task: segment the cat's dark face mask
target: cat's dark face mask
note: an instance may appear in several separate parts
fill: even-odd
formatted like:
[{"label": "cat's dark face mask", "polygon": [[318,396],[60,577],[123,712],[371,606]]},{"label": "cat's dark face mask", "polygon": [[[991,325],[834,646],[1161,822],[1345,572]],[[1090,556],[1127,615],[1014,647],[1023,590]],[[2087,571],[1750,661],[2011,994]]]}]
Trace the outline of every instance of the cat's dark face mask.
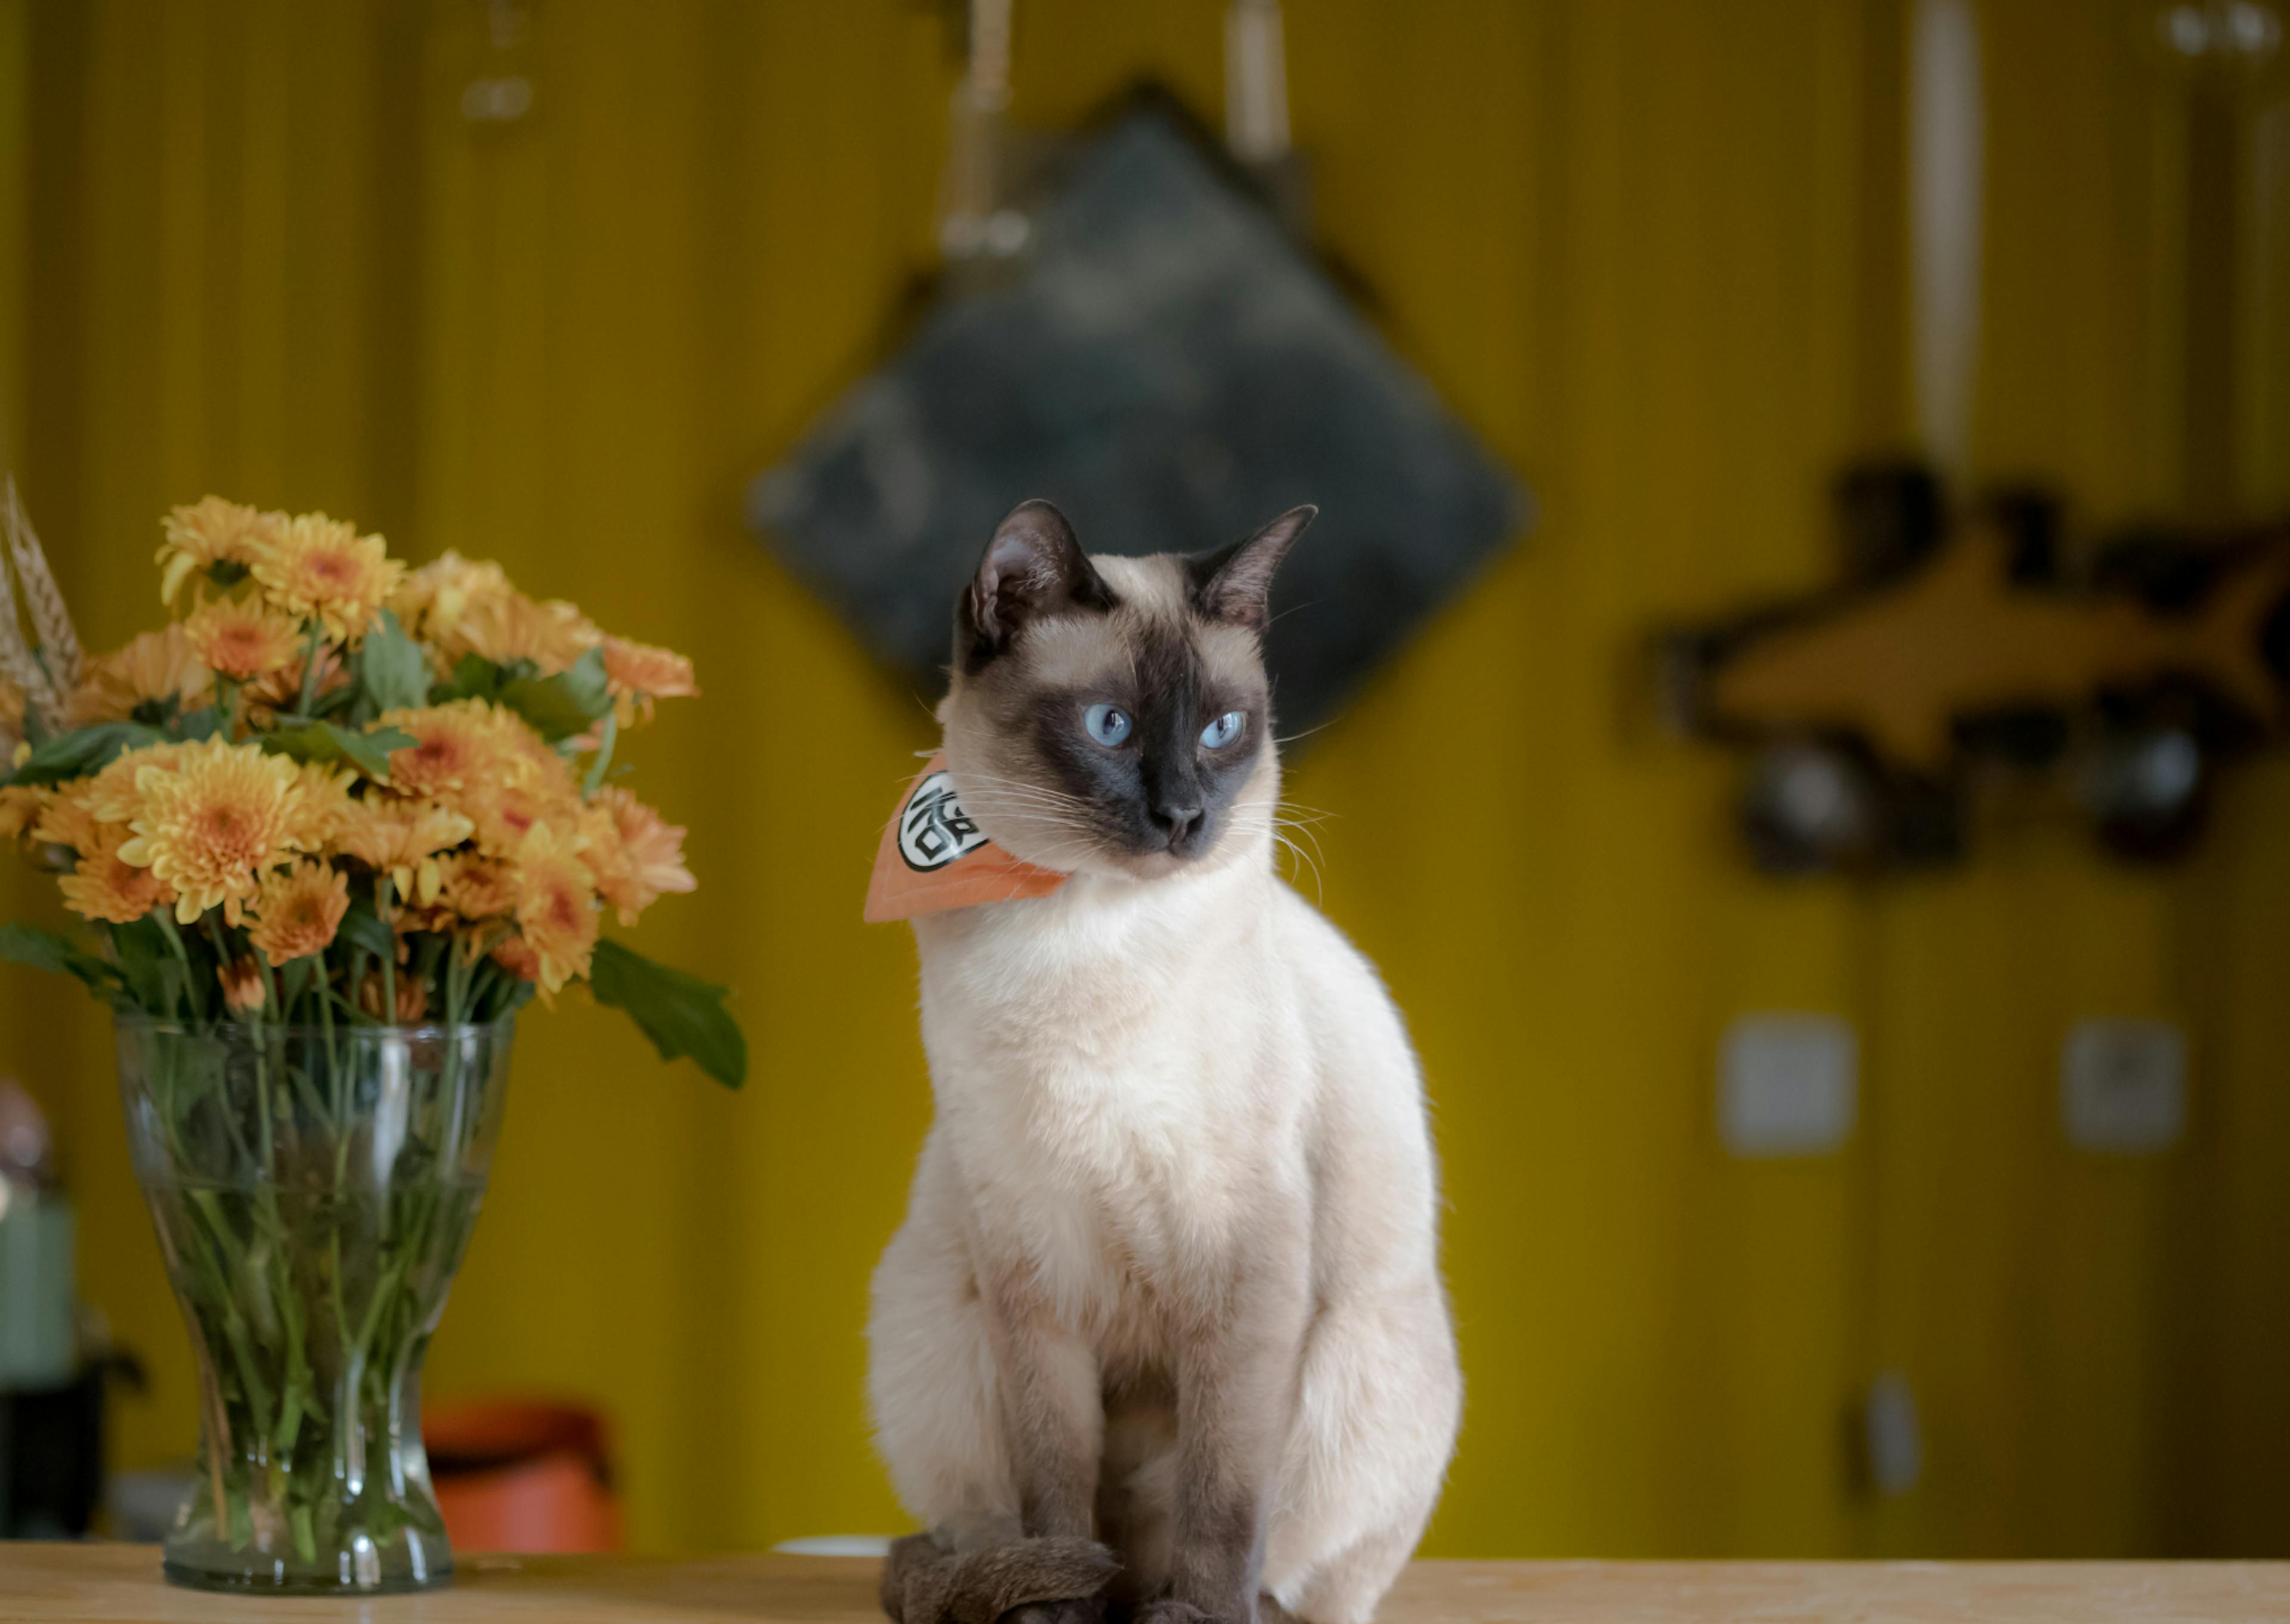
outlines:
[{"label": "cat's dark face mask", "polygon": [[1218,860],[1269,839],[1278,778],[1260,639],[1273,571],[1315,512],[1296,508],[1237,545],[1205,557],[1087,558],[1054,507],[1029,501],[1003,521],[957,606],[954,687],[943,709],[950,767],[969,808],[996,841],[1027,861],[1067,871],[1109,869],[1146,878]]}]

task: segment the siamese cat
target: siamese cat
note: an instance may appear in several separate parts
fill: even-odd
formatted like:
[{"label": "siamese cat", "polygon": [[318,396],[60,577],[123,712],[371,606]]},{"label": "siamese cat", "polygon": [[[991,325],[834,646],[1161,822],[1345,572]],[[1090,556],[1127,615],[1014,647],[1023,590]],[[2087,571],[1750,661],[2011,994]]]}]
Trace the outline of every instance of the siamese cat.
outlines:
[{"label": "siamese cat", "polygon": [[1398,1015],[1371,965],[1277,874],[1272,854],[1280,778],[1261,639],[1274,571],[1317,510],[1301,507],[1213,556],[1088,557],[1055,508],[1032,500],[1001,523],[957,605],[950,691],[939,709],[949,774],[972,820],[1009,854],[1070,876],[1049,895],[920,916],[921,1019],[937,1106],[903,1222],[873,1277],[869,1394],[880,1447],[904,1503],[929,1531],[898,1542],[885,1572],[884,1604],[901,1624],[1088,1624],[1112,1611],[1146,1624],[1248,1624],[1285,1615],[1313,1624],[1364,1624],[1413,1549],[1436,1502],[1458,1426],[1461,1386],[1437,1255],[1436,1172],[1418,1067]]}]

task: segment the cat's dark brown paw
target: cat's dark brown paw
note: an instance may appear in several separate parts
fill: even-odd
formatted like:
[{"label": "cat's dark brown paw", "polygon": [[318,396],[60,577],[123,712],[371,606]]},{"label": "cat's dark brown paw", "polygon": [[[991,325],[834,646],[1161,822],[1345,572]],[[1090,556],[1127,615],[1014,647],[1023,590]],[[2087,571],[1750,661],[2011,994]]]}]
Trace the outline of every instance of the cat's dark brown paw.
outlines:
[{"label": "cat's dark brown paw", "polygon": [[883,1567],[879,1595],[882,1606],[894,1624],[936,1624],[942,1615],[955,1558],[928,1533],[916,1533],[893,1541]]},{"label": "cat's dark brown paw", "polygon": [[885,1612],[898,1624],[1101,1624],[1104,1590],[1119,1571],[1118,1564],[1106,1547],[1081,1537],[1025,1538],[958,1556],[925,1533],[896,1540],[884,1568],[881,1596]]},{"label": "cat's dark brown paw", "polygon": [[1133,1612],[1133,1624],[1252,1624],[1248,1619],[1218,1620],[1213,1615],[1188,1603],[1171,1597],[1164,1597],[1140,1604]]},{"label": "cat's dark brown paw", "polygon": [[1029,1604],[1011,1610],[1002,1615],[999,1624],[1105,1624],[1107,1608],[1103,1597],[1093,1597]]}]

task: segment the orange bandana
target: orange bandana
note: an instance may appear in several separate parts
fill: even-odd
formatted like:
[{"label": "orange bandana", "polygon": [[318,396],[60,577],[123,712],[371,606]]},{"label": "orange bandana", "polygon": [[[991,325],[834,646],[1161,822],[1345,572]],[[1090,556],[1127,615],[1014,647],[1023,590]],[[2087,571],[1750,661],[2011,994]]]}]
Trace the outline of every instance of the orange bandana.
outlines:
[{"label": "orange bandana", "polygon": [[944,909],[1046,895],[1063,884],[1068,876],[1020,860],[992,843],[961,806],[942,751],[933,756],[902,800],[898,812],[883,831],[862,916],[869,923],[887,922]]}]

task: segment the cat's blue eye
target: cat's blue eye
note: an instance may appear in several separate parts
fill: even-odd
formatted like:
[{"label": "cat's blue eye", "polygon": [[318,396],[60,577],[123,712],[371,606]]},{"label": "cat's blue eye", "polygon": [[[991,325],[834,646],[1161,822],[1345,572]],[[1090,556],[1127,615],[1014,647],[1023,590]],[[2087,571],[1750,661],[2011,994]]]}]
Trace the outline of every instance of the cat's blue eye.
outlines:
[{"label": "cat's blue eye", "polygon": [[1209,749],[1219,749],[1232,743],[1241,733],[1245,722],[1244,712],[1231,711],[1221,716],[1205,728],[1200,736],[1202,744]]},{"label": "cat's blue eye", "polygon": [[1117,707],[1105,702],[1089,706],[1084,715],[1085,729],[1094,741],[1108,748],[1117,747],[1128,738],[1133,727],[1130,716]]}]

